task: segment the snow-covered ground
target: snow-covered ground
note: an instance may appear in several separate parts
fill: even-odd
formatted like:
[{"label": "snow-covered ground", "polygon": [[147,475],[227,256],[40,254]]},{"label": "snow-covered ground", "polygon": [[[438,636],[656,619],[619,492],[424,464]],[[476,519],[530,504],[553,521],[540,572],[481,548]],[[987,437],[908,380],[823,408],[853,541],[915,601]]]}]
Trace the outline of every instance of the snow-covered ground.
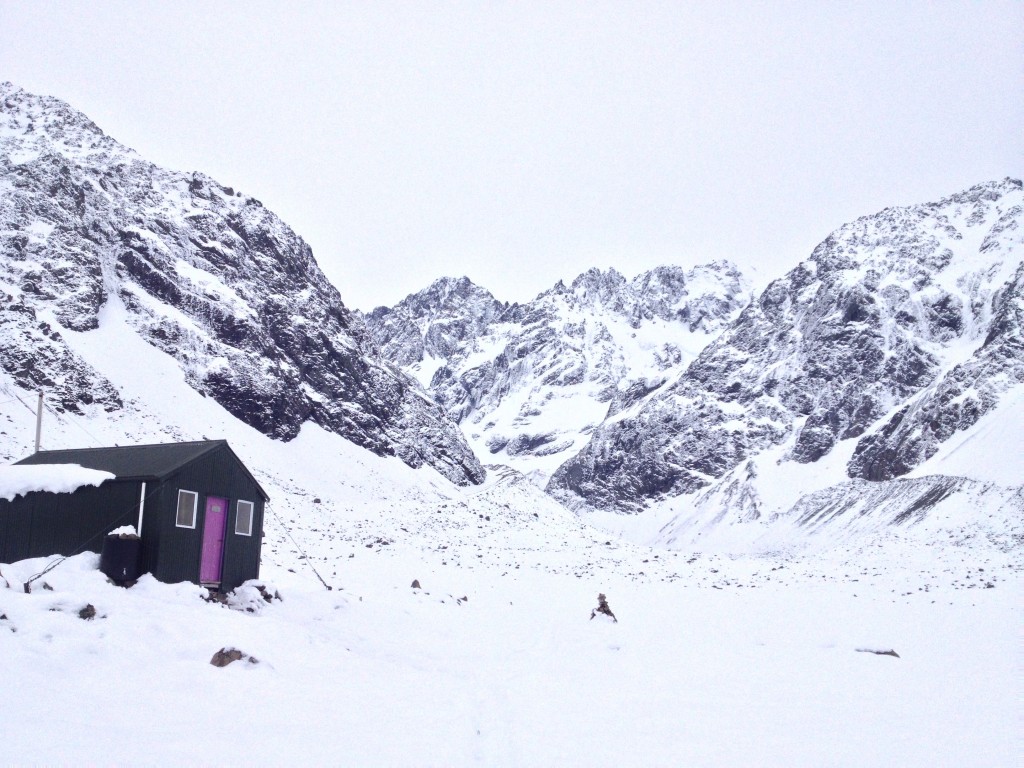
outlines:
[{"label": "snow-covered ground", "polygon": [[[6,763],[444,765],[798,765],[1011,766],[1020,758],[1019,577],[999,563],[950,562],[948,569],[873,564],[865,570],[833,560],[792,563],[701,558],[652,567],[638,562],[581,577],[527,566],[507,575],[490,565],[472,570],[440,567],[413,546],[362,553],[337,569],[345,587],[330,591],[277,565],[264,569],[283,597],[252,614],[203,601],[196,585],[163,585],[147,577],[129,591],[107,585],[92,555],[79,556],[44,577],[51,588],[24,595],[17,584],[46,562],[31,561],[1,568],[14,588],[0,591],[0,660],[5,682],[4,755]],[[216,669],[209,660],[222,647],[236,647],[259,660]],[[606,594],[619,623],[588,619],[599,589]],[[96,618],[82,621],[78,614],[89,603]],[[648,568],[646,578],[627,571]]]},{"label": "snow-covered ground", "polygon": [[[284,599],[267,603],[248,590],[235,607],[206,602],[198,586],[160,584],[147,576],[129,590],[108,585],[91,553],[69,559],[35,582],[29,595],[20,586],[50,562],[48,558],[0,566],[1,762],[12,764],[534,765],[1011,766],[1021,758],[1021,547],[982,537],[924,541],[911,530],[870,534],[839,544],[753,555],[664,550],[631,543],[626,517],[615,532],[576,517],[511,469],[491,468],[484,486],[459,489],[428,468],[414,471],[396,459],[382,459],[310,424],[288,445],[267,439],[188,387],[176,362],[141,341],[123,321],[116,303],[107,306],[97,331],[65,334],[77,352],[117,384],[127,405],[122,412],[44,418],[45,449],[225,437],[271,495],[261,575]],[[0,452],[10,461],[29,454],[35,427],[27,396],[0,375]],[[226,646],[258,658],[214,668],[209,659]],[[599,592],[606,594],[619,623],[589,619]],[[995,435],[1001,424],[982,420],[975,432]],[[78,615],[89,604],[96,610],[91,620]],[[1007,450],[1020,443],[1007,432]]]}]

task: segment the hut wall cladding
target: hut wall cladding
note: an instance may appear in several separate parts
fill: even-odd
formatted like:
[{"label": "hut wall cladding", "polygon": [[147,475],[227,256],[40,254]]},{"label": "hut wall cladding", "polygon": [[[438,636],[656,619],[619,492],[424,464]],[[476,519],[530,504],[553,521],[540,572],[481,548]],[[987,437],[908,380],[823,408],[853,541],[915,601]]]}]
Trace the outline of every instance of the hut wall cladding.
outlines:
[{"label": "hut wall cladding", "polygon": [[[258,487],[227,447],[223,446],[184,466],[164,480],[158,502],[153,504],[154,515],[150,516],[150,504],[147,503],[144,526],[147,539],[157,534],[147,553],[151,558],[149,568],[157,579],[165,582],[198,581],[201,557],[206,501],[209,496],[223,497],[229,501],[223,558],[222,589],[231,590],[258,573],[262,535],[264,501]],[[176,527],[178,489],[199,493],[195,529]],[[242,536],[235,533],[235,526],[238,500],[252,501],[254,505],[252,536]],[[159,530],[155,532],[148,527],[159,521]]]},{"label": "hut wall cladding", "polygon": [[[26,557],[47,557],[55,554],[87,551],[100,552],[105,534],[119,526],[136,524],[140,491],[140,482],[108,482],[99,487],[83,487],[71,493],[30,492],[15,505],[6,500],[0,500],[0,562],[8,562]],[[23,550],[24,542],[28,542],[28,554]]]}]

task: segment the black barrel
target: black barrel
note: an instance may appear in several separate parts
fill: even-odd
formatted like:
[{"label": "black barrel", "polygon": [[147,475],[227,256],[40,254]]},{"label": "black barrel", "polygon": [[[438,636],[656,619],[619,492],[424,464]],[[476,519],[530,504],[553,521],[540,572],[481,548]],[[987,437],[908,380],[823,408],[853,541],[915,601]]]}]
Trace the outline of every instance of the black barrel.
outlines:
[{"label": "black barrel", "polygon": [[141,541],[136,535],[123,537],[115,534],[106,536],[103,542],[100,561],[100,570],[113,581],[119,583],[137,580],[140,574],[139,562]]}]

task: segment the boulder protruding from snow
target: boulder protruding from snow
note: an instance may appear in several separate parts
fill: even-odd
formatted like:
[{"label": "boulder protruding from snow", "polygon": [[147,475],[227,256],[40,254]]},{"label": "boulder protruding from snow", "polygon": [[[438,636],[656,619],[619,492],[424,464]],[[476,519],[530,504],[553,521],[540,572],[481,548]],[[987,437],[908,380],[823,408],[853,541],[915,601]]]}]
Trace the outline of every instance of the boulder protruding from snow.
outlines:
[{"label": "boulder protruding from snow", "polygon": [[258,659],[247,654],[236,648],[222,648],[214,654],[211,659],[210,664],[216,667],[224,667],[236,661],[245,661],[251,664],[259,664]]}]

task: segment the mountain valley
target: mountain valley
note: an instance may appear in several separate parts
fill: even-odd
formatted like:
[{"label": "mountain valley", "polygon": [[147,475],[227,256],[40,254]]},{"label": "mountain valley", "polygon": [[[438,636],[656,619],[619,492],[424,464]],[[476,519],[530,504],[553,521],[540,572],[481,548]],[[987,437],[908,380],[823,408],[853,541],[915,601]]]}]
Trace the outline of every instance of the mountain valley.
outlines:
[{"label": "mountain valley", "polygon": [[[261,599],[250,584],[221,605],[193,583],[163,584],[146,575],[130,590],[108,585],[90,552],[62,561],[29,593],[20,586],[54,559],[0,563],[0,671],[9,685],[4,755],[16,764],[47,762],[459,765],[1013,765],[1021,690],[1017,670],[1024,545],[1024,341],[1024,188],[1014,178],[984,182],[929,203],[886,209],[841,226],[772,281],[756,280],[738,260],[666,265],[631,277],[596,267],[523,303],[508,303],[465,277],[444,277],[389,308],[349,310],[300,236],[257,200],[205,175],[161,169],[112,139],[72,106],[0,84],[0,464],[19,460],[33,451],[36,391],[45,392],[44,449],[225,438],[271,497],[264,526],[261,580],[283,600]],[[214,669],[209,654],[231,646],[259,662]],[[606,597],[618,621],[592,613],[598,593]],[[156,706],[140,706],[141,688],[157,690]]]}]

